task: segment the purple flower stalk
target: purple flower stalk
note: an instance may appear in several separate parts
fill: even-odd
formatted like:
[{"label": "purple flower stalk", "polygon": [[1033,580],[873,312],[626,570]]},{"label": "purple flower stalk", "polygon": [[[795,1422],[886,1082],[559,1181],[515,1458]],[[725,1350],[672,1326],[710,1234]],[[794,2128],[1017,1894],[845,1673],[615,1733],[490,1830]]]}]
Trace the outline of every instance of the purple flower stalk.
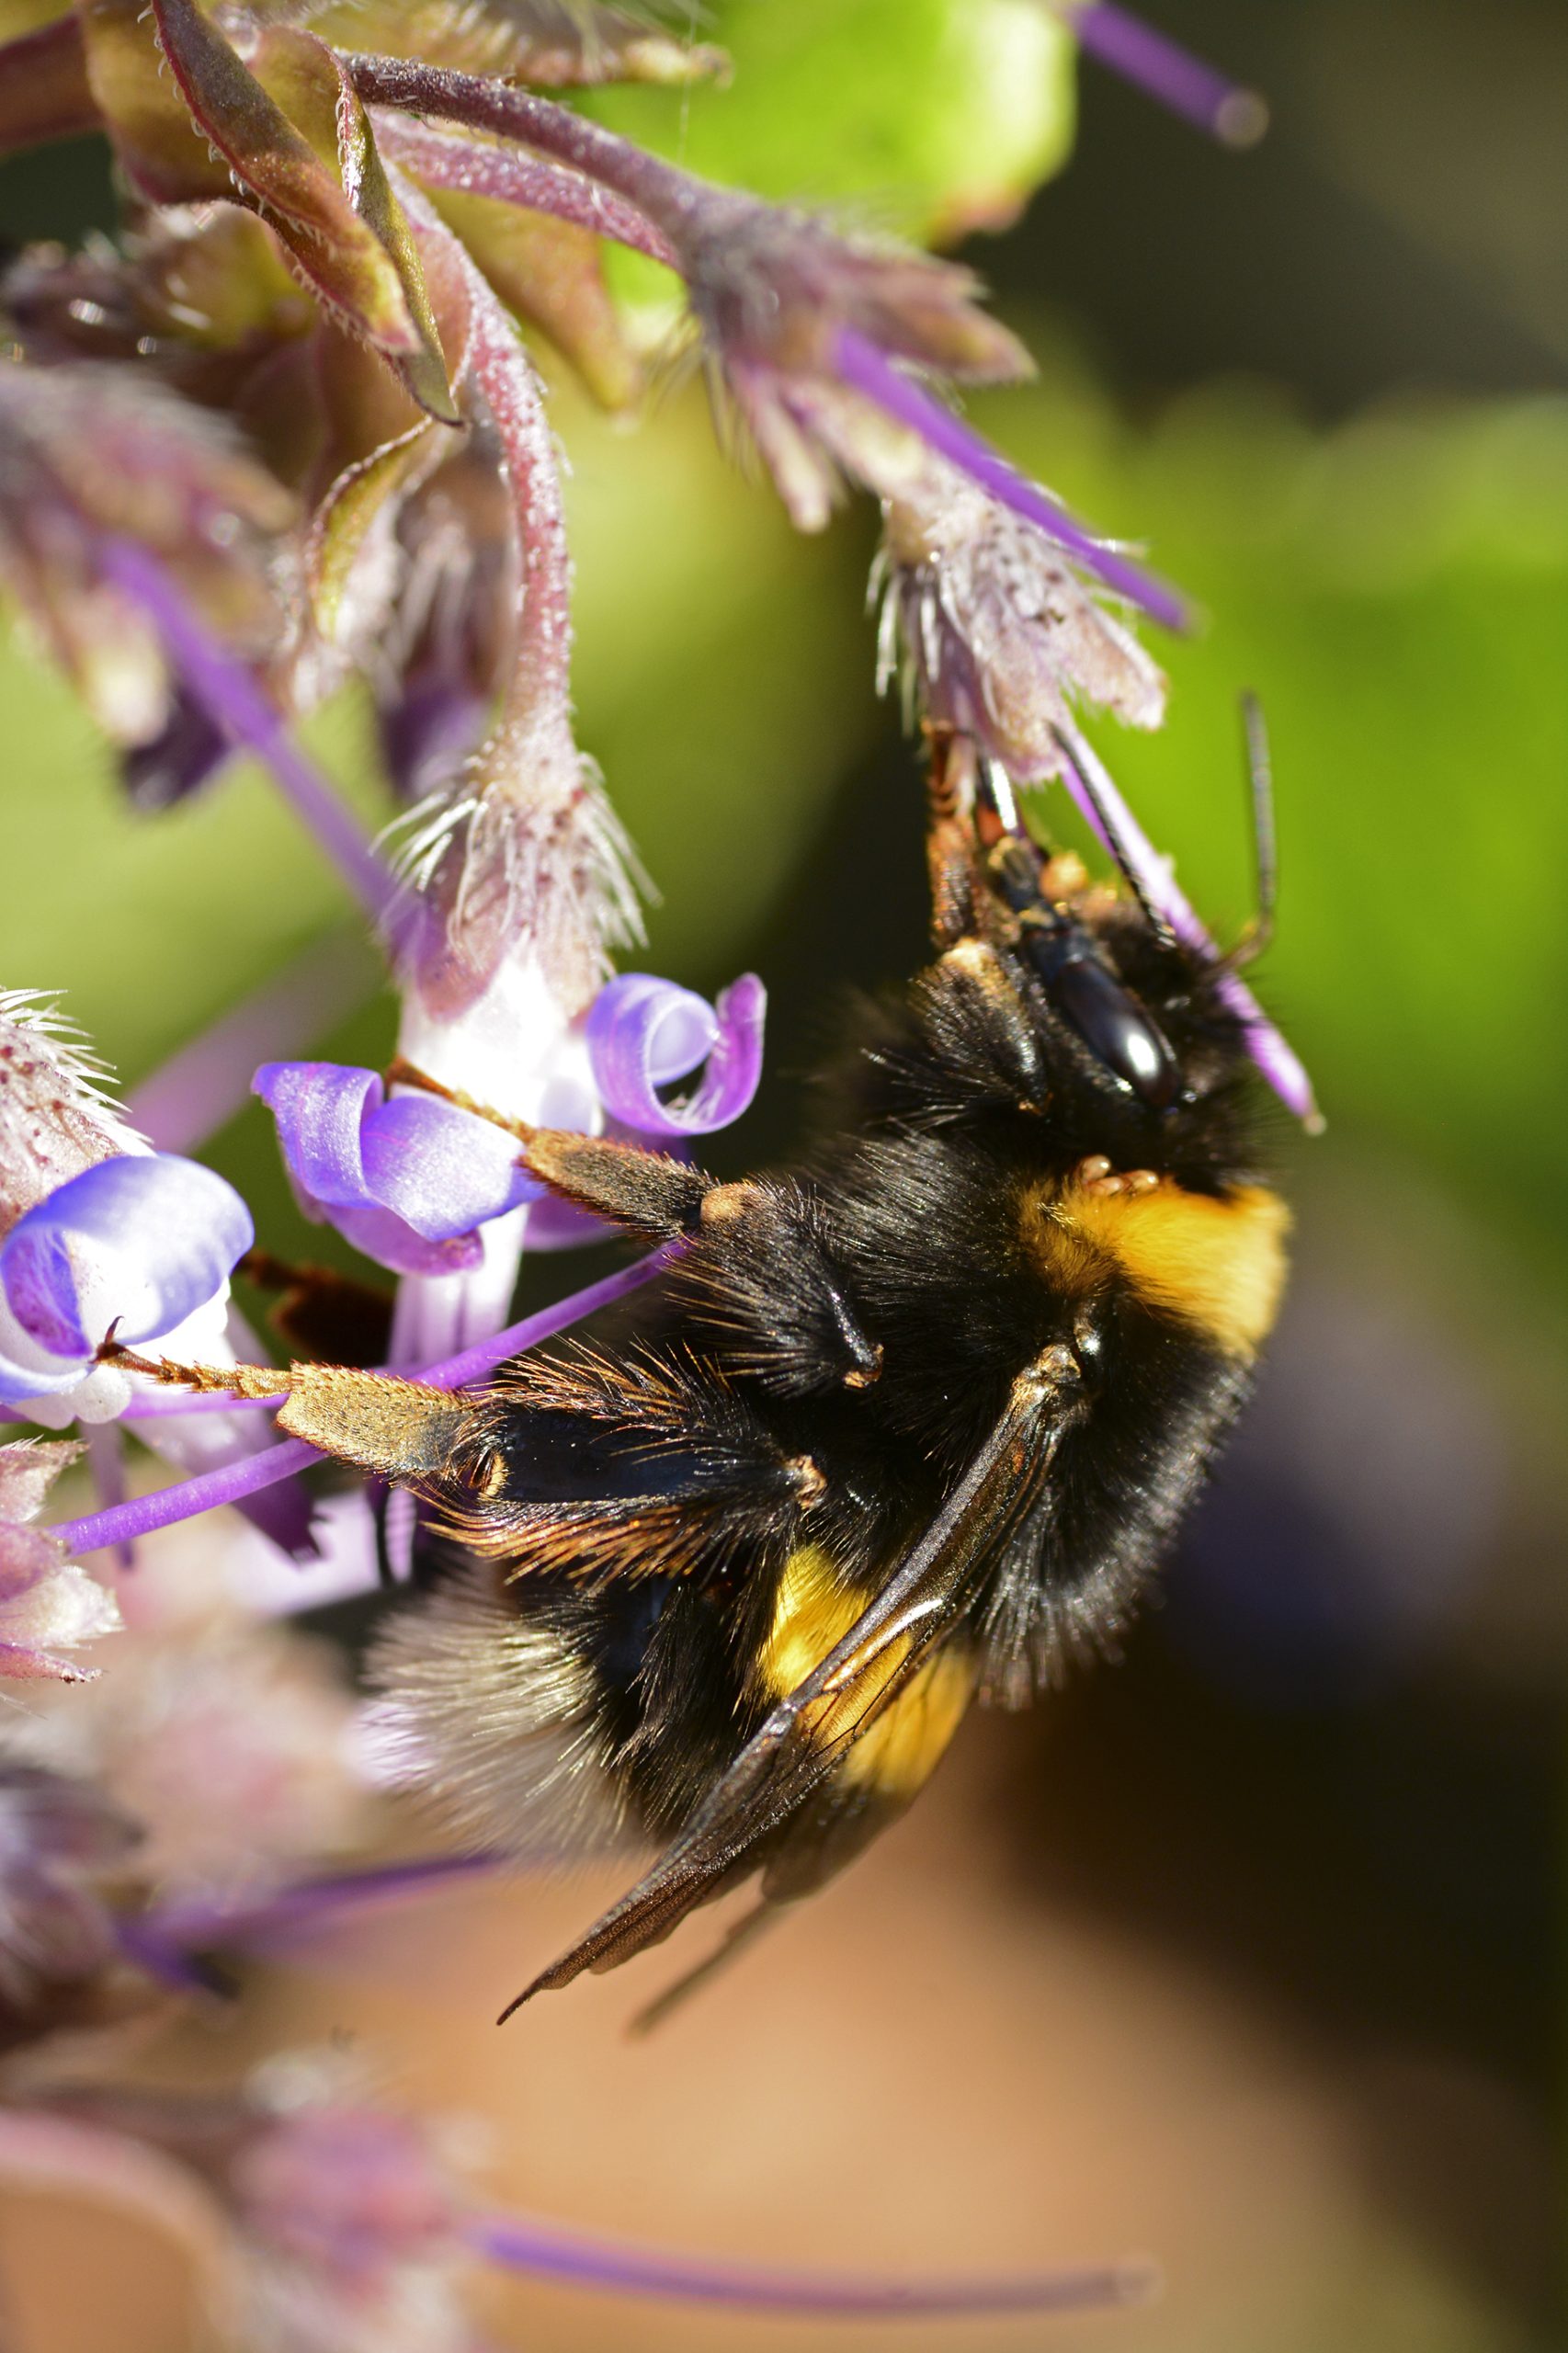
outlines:
[{"label": "purple flower stalk", "polygon": [[1159,2288],[1155,2267],[1140,2260],[1017,2277],[888,2278],[787,2270],[689,2256],[572,2231],[528,2217],[495,2215],[467,2224],[465,2234],[476,2250],[493,2261],[603,2290],[666,2296],[745,2310],[834,2319],[957,2316],[983,2317],[1011,2313],[1090,2311],[1146,2302]]},{"label": "purple flower stalk", "polygon": [[1081,48],[1103,65],[1225,145],[1240,149],[1255,145],[1266,134],[1269,119],[1267,105],[1259,93],[1237,84],[1112,0],[1069,0],[1064,11]]},{"label": "purple flower stalk", "polygon": [[265,763],[286,797],[366,910],[378,920],[387,912],[395,892],[392,878],[325,779],[291,740],[282,721],[246,667],[199,620],[164,567],[143,550],[128,540],[107,540],[100,551],[103,574],[146,611],[157,628],[169,658],[187,691],[229,742],[253,751]]}]

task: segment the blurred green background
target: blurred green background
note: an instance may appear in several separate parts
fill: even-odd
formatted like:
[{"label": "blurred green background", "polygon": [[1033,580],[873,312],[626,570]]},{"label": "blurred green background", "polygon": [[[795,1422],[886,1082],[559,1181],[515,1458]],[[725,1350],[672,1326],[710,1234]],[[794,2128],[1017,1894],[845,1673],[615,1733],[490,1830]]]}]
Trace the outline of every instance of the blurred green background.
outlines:
[{"label": "blurred green background", "polygon": [[[1015,1901],[1088,1915],[1263,2012],[1302,2057],[1353,2148],[1361,2232],[1229,2319],[1170,2306],[1114,2342],[1241,2353],[1470,2353],[1555,2344],[1548,2126],[1562,1574],[1568,826],[1568,14],[1550,1],[1160,0],[1144,12],[1270,95],[1275,128],[1256,153],[1227,155],[1085,64],[1074,147],[1068,54],[1035,0],[735,0],[710,12],[738,62],[731,91],[607,96],[603,114],[708,170],[926,233],[991,223],[964,247],[1039,359],[1039,383],[972,402],[976,421],[1097,526],[1145,544],[1207,616],[1192,639],[1157,646],[1174,684],[1170,724],[1156,739],[1099,737],[1122,783],[1222,938],[1245,917],[1250,884],[1236,693],[1259,691],[1273,732],[1283,870],[1278,936],[1259,983],[1314,1074],[1329,1133],[1279,1143],[1300,1221],[1300,1277],[1260,1397],[1122,1669],[1086,1679],[997,1753]],[[698,388],[673,389],[630,434],[559,384],[554,414],[572,459],[582,731],[664,896],[650,916],[649,965],[707,989],[751,966],[772,991],[768,1085],[756,1112],[713,1153],[723,1166],[787,1150],[807,1069],[848,988],[885,983],[922,952],[916,764],[872,688],[873,631],[863,607],[874,521],[862,507],[809,543],[718,453]],[[258,775],[155,821],[130,814],[66,689],[13,643],[1,654],[8,983],[57,987],[130,1085],[312,940],[356,934],[345,897]],[[0,234],[73,234],[112,217],[103,157],[74,148],[0,169]],[[246,1113],[213,1142],[277,1249],[302,1243],[261,1117]],[[368,814],[380,809],[362,710],[327,712],[310,738]],[[393,1021],[365,957],[362,1011],[317,1043],[348,1059],[380,1060]],[[1010,228],[1007,204],[1065,161]]]}]

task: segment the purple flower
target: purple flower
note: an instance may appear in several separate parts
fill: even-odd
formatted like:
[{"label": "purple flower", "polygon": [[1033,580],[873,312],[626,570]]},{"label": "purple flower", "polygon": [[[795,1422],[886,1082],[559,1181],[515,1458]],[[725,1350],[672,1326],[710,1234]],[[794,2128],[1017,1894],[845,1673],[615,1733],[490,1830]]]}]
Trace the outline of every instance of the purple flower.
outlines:
[{"label": "purple flower", "polygon": [[292,1186],[307,1216],[335,1224],[355,1246],[399,1273],[437,1274],[461,1271],[479,1263],[481,1225],[540,1197],[543,1188],[519,1168],[517,1142],[489,1122],[423,1094],[404,1092],[389,1098],[381,1077],[370,1070],[322,1063],[278,1063],[258,1069],[253,1086],[273,1113]]},{"label": "purple flower", "polygon": [[[336,1064],[275,1063],[257,1071],[254,1088],[273,1112],[291,1183],[307,1216],[334,1224],[355,1246],[401,1274],[443,1275],[476,1269],[483,1256],[483,1228],[529,1202],[546,1206],[544,1188],[521,1168],[517,1141],[492,1122],[414,1090],[389,1095],[377,1073]],[[655,976],[626,973],[602,989],[579,1036],[555,1031],[551,1068],[529,1069],[521,1025],[508,1034],[511,1070],[495,1073],[491,1099],[510,1117],[520,1084],[528,1089],[533,1123],[598,1129],[606,1113],[627,1127],[658,1137],[708,1132],[735,1120],[753,1099],[760,1074],[766,996],[760,982],[748,974],[721,995],[717,1006]],[[688,1099],[668,1103],[657,1092],[705,1066]],[[589,1240],[601,1229],[585,1220],[573,1238]],[[467,1041],[483,1066],[483,1039]]]},{"label": "purple flower", "polygon": [[94,1374],[96,1351],[112,1327],[130,1345],[169,1336],[199,1312],[225,1297],[228,1276],[255,1238],[251,1218],[237,1192],[213,1172],[176,1155],[130,1153],[105,1159],[60,1186],[16,1222],[0,1244],[0,1399],[14,1404],[68,1396]]}]

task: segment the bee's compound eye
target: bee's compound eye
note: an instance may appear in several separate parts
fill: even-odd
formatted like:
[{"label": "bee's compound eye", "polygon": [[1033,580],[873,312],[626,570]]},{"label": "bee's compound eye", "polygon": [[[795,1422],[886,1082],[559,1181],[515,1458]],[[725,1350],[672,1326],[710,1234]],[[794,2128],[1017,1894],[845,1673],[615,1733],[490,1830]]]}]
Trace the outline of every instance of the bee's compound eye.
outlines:
[{"label": "bee's compound eye", "polygon": [[1176,1101],[1181,1087],[1180,1071],[1171,1049],[1157,1026],[1119,983],[1096,961],[1085,957],[1064,961],[1052,976],[1050,989],[1060,1009],[1099,1061],[1153,1109],[1166,1109]]}]

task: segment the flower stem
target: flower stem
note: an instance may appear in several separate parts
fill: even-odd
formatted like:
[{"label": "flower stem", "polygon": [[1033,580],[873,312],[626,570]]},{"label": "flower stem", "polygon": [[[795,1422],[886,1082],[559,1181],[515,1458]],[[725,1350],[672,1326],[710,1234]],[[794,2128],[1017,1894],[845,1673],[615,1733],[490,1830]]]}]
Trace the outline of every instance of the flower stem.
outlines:
[{"label": "flower stem", "polygon": [[714,196],[710,187],[562,106],[504,83],[401,58],[356,53],[342,58],[358,92],[367,104],[431,115],[517,141],[551,155],[619,194],[664,230],[676,247],[692,219]]},{"label": "flower stem", "polygon": [[477,2251],[494,2263],[575,2282],[588,2288],[658,2295],[749,2309],[836,2318],[1085,2311],[1145,2301],[1157,2288],[1158,2277],[1152,2264],[1131,2261],[1032,2276],[938,2279],[865,2278],[848,2274],[798,2272],[670,2255],[661,2250],[599,2237],[526,2217],[493,2214],[470,2223],[466,2236]]},{"label": "flower stem", "polygon": [[921,436],[927,444],[1003,505],[1048,533],[1110,588],[1131,599],[1169,629],[1189,628],[1192,615],[1175,589],[1107,546],[1008,462],[980,436],[887,358],[873,342],[853,328],[840,327],[835,337],[835,360],[843,380]]},{"label": "flower stem", "polygon": [[230,654],[190,608],[160,564],[132,541],[112,540],[102,543],[103,574],[146,610],[157,627],[173,665],[193,697],[231,742],[255,752],[265,762],[287,799],[368,912],[379,921],[394,895],[394,881],[355,821],[315,767],[292,743],[281,721],[244,665]]},{"label": "flower stem", "polygon": [[1267,104],[1258,93],[1236,83],[1111,0],[1086,0],[1066,10],[1079,46],[1099,63],[1221,143],[1239,149],[1253,146],[1265,135],[1269,120]]},{"label": "flower stem", "polygon": [[376,131],[384,153],[414,174],[425,186],[507,202],[579,225],[677,269],[679,261],[667,237],[634,206],[580,172],[564,169],[509,147],[442,133],[423,123],[407,120],[390,109],[377,110]]}]

